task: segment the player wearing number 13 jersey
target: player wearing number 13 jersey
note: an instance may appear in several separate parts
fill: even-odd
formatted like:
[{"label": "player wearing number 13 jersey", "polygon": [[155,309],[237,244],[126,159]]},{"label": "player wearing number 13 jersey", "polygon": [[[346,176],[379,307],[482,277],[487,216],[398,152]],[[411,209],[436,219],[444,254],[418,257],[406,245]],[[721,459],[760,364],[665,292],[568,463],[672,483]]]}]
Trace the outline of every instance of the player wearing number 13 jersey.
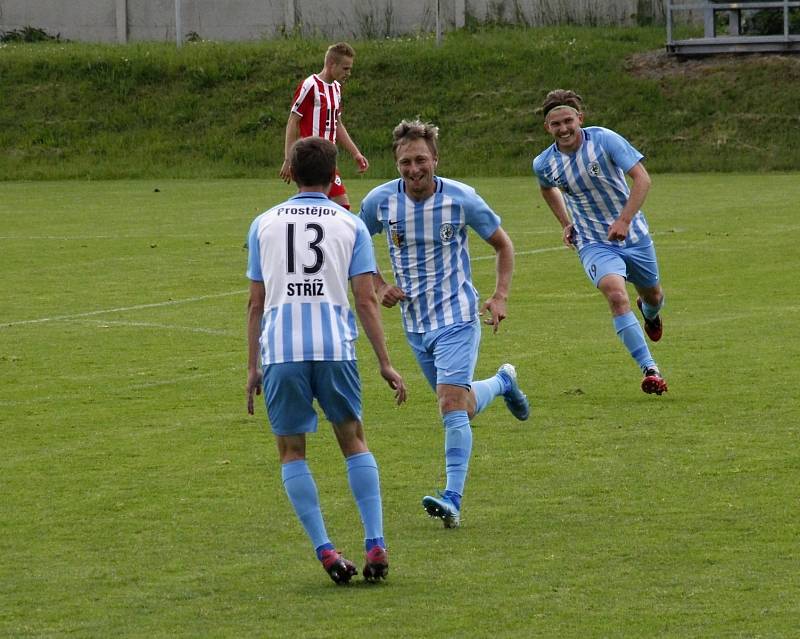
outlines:
[{"label": "player wearing number 13 jersey", "polygon": [[265,309],[261,343],[261,358],[264,365],[296,361],[354,360],[357,329],[354,315],[349,304],[347,290],[348,278],[373,271],[375,267],[371,239],[362,221],[353,214],[330,200],[322,192],[302,192],[263,213],[252,223],[248,238],[248,278],[265,282]]},{"label": "player wearing number 13 jersey", "polygon": [[361,391],[354,346],[357,331],[354,316],[348,302],[347,285],[352,289],[356,312],[377,357],[382,376],[393,390],[398,404],[405,400],[405,384],[389,361],[378,303],[373,292],[374,259],[370,237],[362,221],[326,197],[335,173],[336,147],[331,141],[309,136],[292,145],[289,171],[300,193],[255,218],[248,235],[250,294],[248,309],[248,364],[247,393],[248,413],[254,414],[254,395],[263,391],[270,424],[277,441],[284,489],[323,567],[336,584],[347,583],[358,569],[340,554],[327,535],[315,483],[306,459],[306,434],[318,429],[314,399],[332,424],[347,467],[348,481],[364,526],[366,558],[363,575],[369,582],[385,578],[389,568],[384,538],[378,465],[366,445],[361,415]]}]

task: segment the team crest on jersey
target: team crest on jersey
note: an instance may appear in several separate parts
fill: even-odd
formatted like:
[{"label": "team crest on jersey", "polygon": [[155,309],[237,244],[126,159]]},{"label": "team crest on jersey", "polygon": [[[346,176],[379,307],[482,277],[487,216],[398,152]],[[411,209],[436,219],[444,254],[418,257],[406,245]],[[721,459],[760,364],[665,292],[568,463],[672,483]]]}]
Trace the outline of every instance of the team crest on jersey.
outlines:
[{"label": "team crest on jersey", "polygon": [[443,223],[440,228],[440,238],[443,243],[447,243],[451,241],[455,234],[455,229],[451,223]]},{"label": "team crest on jersey", "polygon": [[334,179],[334,182],[336,186],[341,186],[342,182],[341,177],[337,174]]},{"label": "team crest on jersey", "polygon": [[598,162],[594,161],[589,164],[588,171],[591,176],[596,177],[600,176],[600,166]]}]

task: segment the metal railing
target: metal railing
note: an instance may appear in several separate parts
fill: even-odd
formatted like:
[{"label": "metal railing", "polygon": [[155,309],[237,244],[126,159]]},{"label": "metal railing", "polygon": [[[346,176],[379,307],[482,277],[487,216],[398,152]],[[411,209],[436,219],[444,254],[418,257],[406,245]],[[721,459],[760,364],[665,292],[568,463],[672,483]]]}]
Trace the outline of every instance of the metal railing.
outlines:
[{"label": "metal railing", "polygon": [[[718,52],[777,51],[800,51],[800,34],[790,34],[790,9],[800,8],[800,0],[749,1],[725,2],[714,0],[707,0],[700,2],[675,2],[668,0],[666,7],[667,50],[674,53],[689,52],[700,54]],[[783,34],[743,34],[743,12],[763,9],[780,9],[782,12]],[[675,13],[680,11],[691,11],[702,15],[704,33],[703,38],[695,38],[687,40],[675,40],[673,36]],[[727,34],[717,34],[717,13],[727,13]]]}]

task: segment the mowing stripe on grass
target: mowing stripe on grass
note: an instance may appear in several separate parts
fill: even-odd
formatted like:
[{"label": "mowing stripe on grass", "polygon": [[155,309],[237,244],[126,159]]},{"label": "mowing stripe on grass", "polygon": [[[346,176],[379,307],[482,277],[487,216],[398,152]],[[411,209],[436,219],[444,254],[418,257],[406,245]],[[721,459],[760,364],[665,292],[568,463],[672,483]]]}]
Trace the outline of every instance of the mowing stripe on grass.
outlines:
[{"label": "mowing stripe on grass", "polygon": [[[0,328],[51,322],[56,321],[67,321],[110,313],[114,313],[184,304],[248,293],[248,288],[239,290],[178,300],[171,300],[164,302],[160,302],[108,309],[103,309],[75,314],[16,321],[0,324]],[[528,255],[565,249],[565,246],[560,246],[516,252],[515,256]],[[479,261],[495,259],[494,255],[474,257],[473,261]]]},{"label": "mowing stripe on grass", "polygon": [[108,313],[114,313],[153,308],[171,306],[243,294],[247,293],[249,289],[242,289],[233,291],[177,300],[169,300],[165,302],[160,302],[108,309],[104,309],[69,315],[59,316],[17,321],[1,324],[0,328],[4,328],[16,326],[50,322],[55,321],[70,320],[100,315]]}]

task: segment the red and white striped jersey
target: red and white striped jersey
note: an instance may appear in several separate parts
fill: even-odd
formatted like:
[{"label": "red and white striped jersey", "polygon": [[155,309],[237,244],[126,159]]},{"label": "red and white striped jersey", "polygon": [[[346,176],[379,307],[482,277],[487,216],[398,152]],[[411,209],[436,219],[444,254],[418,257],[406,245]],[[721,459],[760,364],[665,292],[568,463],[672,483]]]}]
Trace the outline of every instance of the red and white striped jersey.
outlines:
[{"label": "red and white striped jersey", "polygon": [[304,80],[296,90],[291,110],[300,116],[300,137],[318,136],[336,143],[336,130],[341,108],[341,85],[337,80],[332,83],[324,82],[317,74],[313,74]]}]

